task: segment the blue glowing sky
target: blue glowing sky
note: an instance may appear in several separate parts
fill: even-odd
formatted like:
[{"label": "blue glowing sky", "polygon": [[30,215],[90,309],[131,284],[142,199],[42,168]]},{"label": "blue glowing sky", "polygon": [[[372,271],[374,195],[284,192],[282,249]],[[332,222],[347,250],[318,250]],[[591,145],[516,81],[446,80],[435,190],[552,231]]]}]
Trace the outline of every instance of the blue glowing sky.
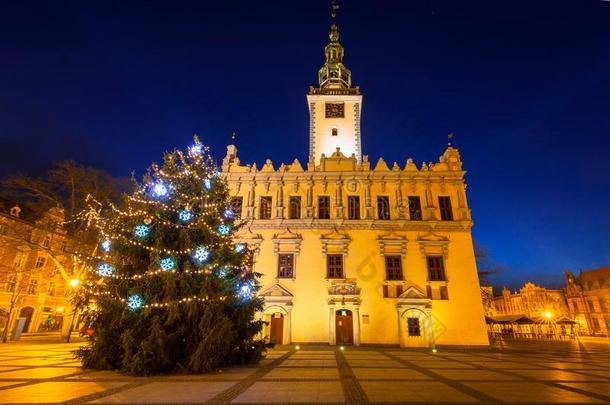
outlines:
[{"label": "blue glowing sky", "polygon": [[[498,285],[517,286],[528,279],[547,285],[559,285],[564,269],[586,269],[610,264],[610,179],[607,154],[610,149],[610,1],[363,1],[343,3],[338,21],[347,64],[364,95],[362,130],[363,149],[373,162],[380,157],[403,164],[410,156],[418,163],[436,160],[445,148],[447,133],[455,133],[454,144],[460,149],[467,173],[468,195],[475,222],[474,236],[506,270],[491,280]],[[220,159],[233,131],[238,133],[239,154],[243,162],[290,162],[296,157],[305,163],[308,151],[308,117],[305,95],[323,61],[329,23],[328,1],[279,2],[225,1],[211,2],[161,1],[37,2],[5,2],[0,17],[0,145],[3,151],[0,175],[20,171],[32,174],[44,172],[54,160],[71,159],[103,168],[120,177],[141,171],[166,150],[187,145],[196,132]]]}]

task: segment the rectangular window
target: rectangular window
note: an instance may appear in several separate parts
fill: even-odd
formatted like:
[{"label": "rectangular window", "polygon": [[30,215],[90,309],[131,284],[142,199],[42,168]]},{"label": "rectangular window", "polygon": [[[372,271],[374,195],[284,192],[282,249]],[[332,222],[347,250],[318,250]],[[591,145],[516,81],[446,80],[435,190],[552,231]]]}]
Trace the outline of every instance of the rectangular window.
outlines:
[{"label": "rectangular window", "polygon": [[18,252],[15,256],[14,262],[14,266],[15,268],[19,268],[22,266],[23,262],[23,253]]},{"label": "rectangular window", "polygon": [[359,220],[360,218],[360,197],[358,196],[348,196],[348,219],[353,220]]},{"label": "rectangular window", "polygon": [[442,256],[427,256],[428,279],[431,281],[445,281],[445,276],[444,265]]},{"label": "rectangular window", "polygon": [[450,197],[446,196],[439,196],[438,198],[441,217],[441,220],[446,221],[453,221],[453,216]]},{"label": "rectangular window", "polygon": [[385,256],[386,274],[386,280],[403,280],[402,271],[402,262],[400,254],[395,256]]},{"label": "rectangular window", "polygon": [[35,264],[35,268],[37,269],[41,268],[45,265],[46,259],[47,258],[39,256],[36,261]]},{"label": "rectangular window", "polygon": [[449,299],[448,294],[448,290],[447,286],[441,286],[440,289],[440,296],[441,300],[447,300]]},{"label": "rectangular window", "polygon": [[50,296],[54,296],[56,291],[56,286],[54,282],[50,282],[48,286],[48,293]]},{"label": "rectangular window", "polygon": [[278,278],[294,278],[294,254],[278,254]]},{"label": "rectangular window", "polygon": [[407,317],[408,335],[411,336],[421,336],[419,318],[411,317],[409,317],[408,319]]},{"label": "rectangular window", "polygon": [[343,255],[339,254],[328,254],[327,257],[327,278],[332,279],[332,278],[341,279],[343,278]]},{"label": "rectangular window", "polygon": [[321,219],[330,219],[330,197],[328,196],[319,196],[318,199],[318,218]]},{"label": "rectangular window", "polygon": [[290,209],[289,213],[290,215],[290,219],[300,219],[301,217],[301,197],[299,196],[291,196],[290,199]]},{"label": "rectangular window", "polygon": [[389,220],[390,218],[390,212],[389,197],[385,196],[378,196],[377,199],[377,207],[378,219],[381,220]]},{"label": "rectangular window", "polygon": [[230,208],[235,218],[241,218],[243,202],[243,197],[233,197],[230,202]]},{"label": "rectangular window", "polygon": [[67,241],[65,240],[63,240],[61,244],[61,250],[63,251],[67,251]]},{"label": "rectangular window", "polygon": [[409,210],[409,214],[410,220],[417,221],[423,220],[422,219],[421,202],[419,196],[409,196],[408,198]]},{"label": "rectangular window", "polygon": [[36,294],[37,288],[38,283],[37,280],[31,280],[28,287],[27,293],[31,295]]},{"label": "rectangular window", "polygon": [[271,219],[272,205],[272,197],[268,196],[262,196],[261,198],[260,196],[259,218],[262,219]]},{"label": "rectangular window", "polygon": [[6,285],[6,291],[9,292],[14,292],[16,285],[16,277],[13,276],[8,278]]},{"label": "rectangular window", "polygon": [[48,234],[43,241],[43,246],[47,248],[50,246],[51,238]]}]

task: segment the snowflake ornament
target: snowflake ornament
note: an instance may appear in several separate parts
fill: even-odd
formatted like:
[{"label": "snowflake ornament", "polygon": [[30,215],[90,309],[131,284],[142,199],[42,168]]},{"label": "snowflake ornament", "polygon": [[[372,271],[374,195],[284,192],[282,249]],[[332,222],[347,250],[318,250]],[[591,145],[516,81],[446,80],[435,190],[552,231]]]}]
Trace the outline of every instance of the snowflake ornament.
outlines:
[{"label": "snowflake ornament", "polygon": [[128,297],[127,302],[127,306],[133,311],[140,309],[144,304],[144,300],[140,294],[133,294]]},{"label": "snowflake ornament", "polygon": [[162,198],[168,195],[169,191],[169,190],[168,186],[164,183],[160,181],[153,186],[153,194],[157,197]]},{"label": "snowflake ornament", "polygon": [[192,257],[195,262],[199,265],[203,264],[209,257],[210,253],[208,249],[202,246],[198,246],[200,247],[195,248],[192,254]]},{"label": "snowflake ornament", "polygon": [[202,149],[201,145],[195,144],[195,145],[190,146],[188,150],[191,155],[196,156],[201,154],[202,153]]},{"label": "snowflake ornament", "polygon": [[162,270],[167,271],[173,270],[175,268],[176,264],[175,260],[171,257],[168,257],[161,259],[159,263]]},{"label": "snowflake ornament", "polygon": [[223,213],[223,217],[226,219],[232,219],[234,216],[234,212],[230,208],[226,208]]},{"label": "snowflake ornament", "polygon": [[112,246],[112,241],[109,239],[104,239],[100,244],[101,250],[106,253],[110,251]]},{"label": "snowflake ornament", "polygon": [[248,299],[252,297],[252,286],[249,284],[242,284],[239,288],[238,292],[238,296],[243,299]]},{"label": "snowflake ornament", "polygon": [[244,243],[237,243],[235,246],[235,250],[237,253],[241,253],[245,250],[246,246],[246,244]]},{"label": "snowflake ornament", "polygon": [[185,209],[181,211],[180,211],[178,215],[179,220],[184,223],[189,223],[192,219],[192,215],[193,217],[192,211],[188,210],[189,209]]},{"label": "snowflake ornament", "polygon": [[212,183],[210,179],[205,179],[203,185],[205,190],[208,191],[212,188]]},{"label": "snowflake ornament", "polygon": [[144,224],[138,224],[134,229],[134,234],[137,239],[144,239],[149,236],[150,231],[150,227]]},{"label": "snowflake ornament", "polygon": [[226,224],[222,224],[218,226],[218,231],[220,234],[225,236],[229,234],[230,230],[230,227]]},{"label": "snowflake ornament", "polygon": [[100,262],[97,267],[97,274],[103,277],[108,277],[113,275],[114,269],[112,265],[108,263],[104,262]]}]

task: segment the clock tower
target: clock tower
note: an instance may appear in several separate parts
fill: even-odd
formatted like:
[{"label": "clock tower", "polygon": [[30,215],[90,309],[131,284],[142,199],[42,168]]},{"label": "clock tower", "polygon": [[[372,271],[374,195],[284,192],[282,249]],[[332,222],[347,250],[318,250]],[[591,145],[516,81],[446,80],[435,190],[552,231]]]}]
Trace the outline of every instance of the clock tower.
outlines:
[{"label": "clock tower", "polygon": [[309,146],[309,161],[318,164],[322,155],[329,157],[339,149],[344,155],[349,157],[353,154],[360,163],[362,158],[360,124],[362,97],[359,86],[352,87],[351,80],[351,71],[343,64],[344,48],[339,42],[339,31],[334,21],[330,27],[329,42],[325,49],[325,65],[318,71],[319,87],[310,86],[307,98],[310,117]]}]

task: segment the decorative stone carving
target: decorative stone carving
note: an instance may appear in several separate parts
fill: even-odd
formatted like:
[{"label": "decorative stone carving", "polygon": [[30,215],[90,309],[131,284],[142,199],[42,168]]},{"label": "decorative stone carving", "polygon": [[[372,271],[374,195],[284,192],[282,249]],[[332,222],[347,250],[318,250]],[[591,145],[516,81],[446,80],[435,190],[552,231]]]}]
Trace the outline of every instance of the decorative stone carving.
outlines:
[{"label": "decorative stone carving", "polygon": [[449,242],[450,242],[448,237],[443,236],[432,233],[418,235],[417,241],[419,244],[421,254],[424,258],[430,255],[442,255],[446,259],[448,258]]},{"label": "decorative stone carving", "polygon": [[274,254],[277,255],[284,252],[289,253],[293,253],[297,255],[300,253],[302,238],[303,237],[299,234],[291,232],[288,227],[285,232],[279,234],[275,234],[272,239],[274,246]]},{"label": "decorative stone carving", "polygon": [[335,231],[322,235],[320,239],[322,244],[322,253],[325,255],[331,253],[335,253],[348,254],[348,248],[351,238],[346,234],[340,233],[335,230]]}]

